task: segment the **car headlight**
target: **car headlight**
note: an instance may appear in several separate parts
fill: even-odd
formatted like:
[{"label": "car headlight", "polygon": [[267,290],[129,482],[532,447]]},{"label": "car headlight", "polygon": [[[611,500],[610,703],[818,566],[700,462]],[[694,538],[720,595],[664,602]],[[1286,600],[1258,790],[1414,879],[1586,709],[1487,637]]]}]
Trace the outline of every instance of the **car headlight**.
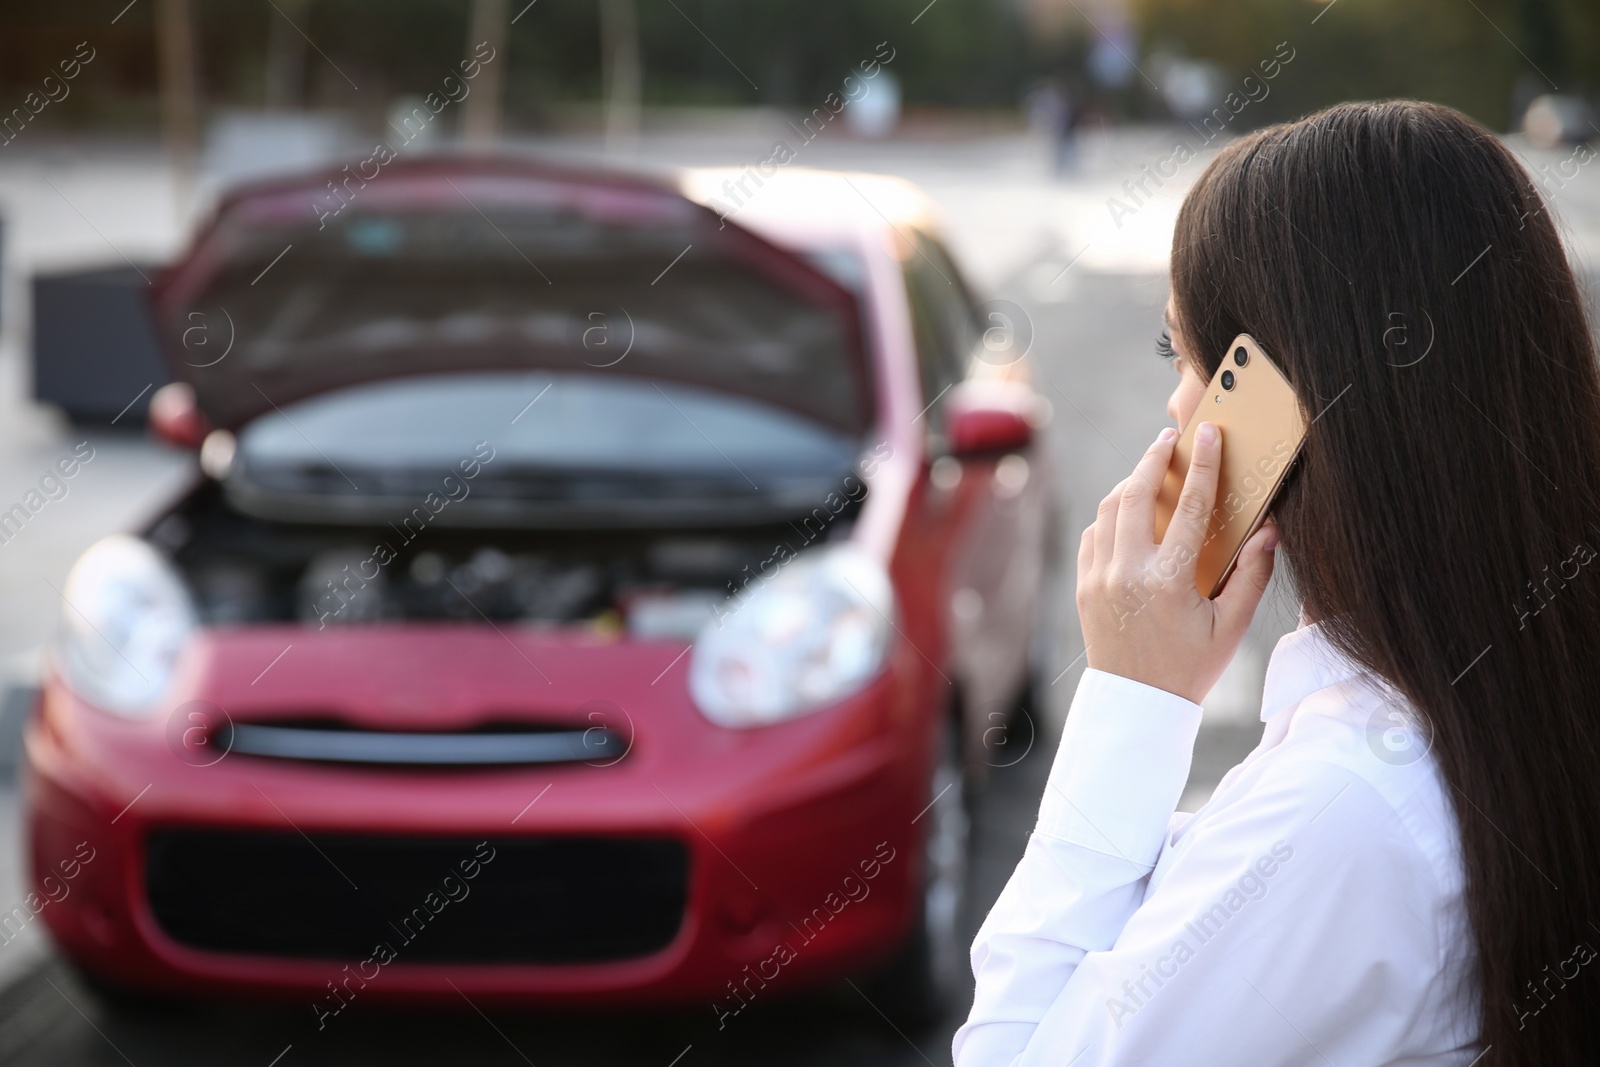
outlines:
[{"label": "car headlight", "polygon": [[142,717],[154,711],[154,703],[168,687],[178,657],[197,626],[196,613],[182,581],[167,560],[144,540],[121,534],[107,537],[93,544],[73,566],[63,591],[62,621],[56,657],[66,683],[85,699],[106,710],[128,717]]},{"label": "car headlight", "polygon": [[895,602],[891,584],[883,566],[852,545],[813,550],[736,597],[700,631],[689,669],[690,694],[704,715],[716,724],[732,727],[760,726],[789,719],[836,701],[861,688],[879,672],[889,649]]}]

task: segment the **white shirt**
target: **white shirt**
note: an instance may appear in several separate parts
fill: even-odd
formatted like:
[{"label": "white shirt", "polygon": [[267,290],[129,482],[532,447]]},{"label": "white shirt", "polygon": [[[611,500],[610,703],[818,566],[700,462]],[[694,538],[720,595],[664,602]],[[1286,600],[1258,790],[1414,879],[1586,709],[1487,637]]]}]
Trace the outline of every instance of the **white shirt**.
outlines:
[{"label": "white shirt", "polygon": [[1476,980],[1455,814],[1423,734],[1408,726],[1409,706],[1395,690],[1336,651],[1314,625],[1284,636],[1273,653],[1264,688],[1262,741],[1193,816],[1174,812],[1187,778],[1202,708],[1173,694],[1118,676],[1088,669],[1079,683],[1030,842],[971,948],[977,995],[969,1018],[953,1040],[956,1067],[1225,1065],[1347,1067],[1468,1065],[1477,1054]]}]

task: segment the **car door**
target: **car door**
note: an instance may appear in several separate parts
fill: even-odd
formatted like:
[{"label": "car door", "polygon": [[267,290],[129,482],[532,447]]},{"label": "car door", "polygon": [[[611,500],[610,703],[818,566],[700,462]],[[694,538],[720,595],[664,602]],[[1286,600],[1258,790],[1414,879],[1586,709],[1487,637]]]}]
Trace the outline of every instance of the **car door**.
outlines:
[{"label": "car door", "polygon": [[1027,676],[1033,632],[1042,593],[1047,526],[1047,486],[1031,449],[1010,453],[957,457],[945,447],[945,401],[956,386],[975,374],[1019,375],[1023,368],[1001,366],[1011,353],[995,354],[984,347],[984,330],[1004,326],[982,319],[952,260],[938,242],[925,234],[915,234],[912,252],[902,262],[914,331],[925,411],[920,415],[929,443],[919,515],[925,521],[948,526],[939,584],[947,641],[946,663],[959,688],[967,726],[969,758],[982,752],[985,735],[1004,723]]}]

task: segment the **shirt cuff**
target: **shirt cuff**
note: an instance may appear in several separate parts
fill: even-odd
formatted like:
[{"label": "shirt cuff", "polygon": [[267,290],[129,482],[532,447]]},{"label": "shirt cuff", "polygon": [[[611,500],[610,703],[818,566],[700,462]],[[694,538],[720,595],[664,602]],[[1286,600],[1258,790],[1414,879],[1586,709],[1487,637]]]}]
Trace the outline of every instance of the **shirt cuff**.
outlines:
[{"label": "shirt cuff", "polygon": [[1195,740],[1203,712],[1200,706],[1168,692],[1115,674],[1088,668],[1078,684],[1041,805],[1037,833],[1125,859],[1143,868],[1153,867],[1164,842],[1167,827],[1188,778]]}]

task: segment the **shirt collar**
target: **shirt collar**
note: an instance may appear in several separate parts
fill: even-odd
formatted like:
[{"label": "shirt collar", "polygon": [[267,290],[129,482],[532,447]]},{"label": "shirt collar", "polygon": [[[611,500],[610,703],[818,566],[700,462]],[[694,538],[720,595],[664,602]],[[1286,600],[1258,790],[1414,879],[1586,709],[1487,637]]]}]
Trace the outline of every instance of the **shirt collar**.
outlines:
[{"label": "shirt collar", "polygon": [[1333,646],[1319,624],[1307,624],[1302,617],[1301,627],[1280,638],[1274,649],[1266,673],[1260,720],[1266,722],[1283,710],[1295,706],[1311,694],[1368,672]]}]

